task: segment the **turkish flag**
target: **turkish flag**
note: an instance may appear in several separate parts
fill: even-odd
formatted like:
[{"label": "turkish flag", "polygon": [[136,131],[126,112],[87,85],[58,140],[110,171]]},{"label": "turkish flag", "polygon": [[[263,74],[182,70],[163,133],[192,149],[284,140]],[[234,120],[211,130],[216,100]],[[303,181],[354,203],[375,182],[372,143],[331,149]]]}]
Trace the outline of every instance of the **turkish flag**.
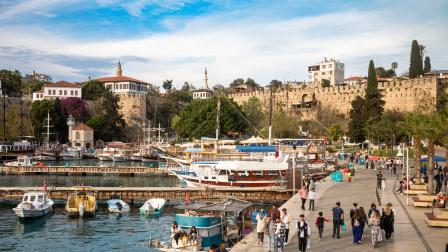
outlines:
[{"label": "turkish flag", "polygon": [[189,203],[189,197],[187,192],[185,197],[186,205],[190,204]]}]

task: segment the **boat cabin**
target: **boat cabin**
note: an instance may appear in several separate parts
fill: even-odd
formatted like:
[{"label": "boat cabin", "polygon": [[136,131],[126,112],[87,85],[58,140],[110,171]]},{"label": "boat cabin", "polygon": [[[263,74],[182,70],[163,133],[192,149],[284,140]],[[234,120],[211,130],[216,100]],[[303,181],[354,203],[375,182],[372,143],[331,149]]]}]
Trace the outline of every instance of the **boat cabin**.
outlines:
[{"label": "boat cabin", "polygon": [[28,192],[30,193],[25,193],[22,200],[22,203],[41,204],[43,204],[47,199],[46,193],[42,192]]}]

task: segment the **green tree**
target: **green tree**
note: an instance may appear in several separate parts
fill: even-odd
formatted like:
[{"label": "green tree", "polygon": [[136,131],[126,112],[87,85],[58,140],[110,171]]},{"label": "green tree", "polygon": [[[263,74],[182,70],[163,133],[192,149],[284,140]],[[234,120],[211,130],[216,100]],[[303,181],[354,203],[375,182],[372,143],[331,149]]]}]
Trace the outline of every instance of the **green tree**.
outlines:
[{"label": "green tree", "polygon": [[425,126],[424,121],[424,116],[419,113],[409,113],[405,115],[405,120],[402,125],[402,129],[413,137],[414,161],[414,167],[415,177],[420,181],[421,177],[420,170],[421,148],[421,141],[424,137],[424,130]]},{"label": "green tree", "polygon": [[349,121],[348,130],[348,134],[350,137],[352,142],[363,142],[365,139],[364,129],[365,125],[365,101],[363,97],[357,96],[351,103],[352,107],[349,113],[350,123]]},{"label": "green tree", "polygon": [[[191,139],[198,139],[202,137],[214,137],[215,133],[216,123],[217,97],[213,97],[209,99],[200,99],[194,100],[184,108],[180,112],[178,115],[171,120],[171,126],[175,129],[178,136],[182,138]],[[242,133],[247,131],[247,125],[237,110],[241,111],[241,107],[236,103],[231,100],[230,101],[223,97],[221,97],[220,128],[220,133],[224,135],[229,135],[229,133],[238,132]]]},{"label": "green tree", "polygon": [[373,60],[370,60],[368,74],[368,79],[366,91],[364,99],[365,101],[365,111],[364,115],[367,120],[371,118],[379,118],[382,114],[384,110],[383,106],[385,102],[382,100],[382,96],[378,89],[378,84],[374,65]]},{"label": "green tree", "polygon": [[272,90],[274,93],[277,89],[282,87],[283,83],[280,81],[275,79],[271,81],[269,85],[267,85],[268,88],[272,88]]},{"label": "green tree", "polygon": [[59,142],[64,143],[68,140],[68,127],[66,123],[67,116],[64,112],[60,103],[59,99],[54,100],[48,100],[36,101],[32,103],[30,114],[31,114],[31,119],[34,127],[34,131],[40,141],[43,141],[45,136],[41,134],[46,132],[47,117],[47,113],[51,114],[50,115],[50,125],[53,126],[51,130],[54,135],[50,136],[50,140]]},{"label": "green tree", "polygon": [[104,85],[100,82],[96,80],[89,80],[82,85],[82,98],[86,100],[96,100],[104,96],[104,95],[106,91]]},{"label": "green tree", "polygon": [[252,95],[247,102],[243,102],[242,106],[242,110],[246,115],[247,120],[257,129],[251,129],[254,131],[261,129],[262,127],[266,125],[264,121],[265,119],[265,115],[263,111],[262,110],[262,105],[260,101],[257,97],[253,96]]},{"label": "green tree", "polygon": [[166,80],[164,81],[163,82],[162,87],[167,91],[171,90],[173,86],[173,84],[172,86],[173,80]]},{"label": "green tree", "polygon": [[327,131],[328,139],[330,143],[334,143],[338,141],[342,137],[344,133],[342,129],[341,130],[341,125],[336,123],[337,124],[333,124]]},{"label": "green tree", "polygon": [[412,42],[411,52],[410,63],[409,74],[409,78],[416,78],[423,74],[423,65],[421,51],[418,43],[415,39]]},{"label": "green tree", "polygon": [[426,56],[424,62],[424,67],[423,72],[426,73],[430,72],[431,70],[431,66],[430,57]]},{"label": "green tree", "polygon": [[238,78],[234,80],[230,83],[229,82],[229,87],[232,88],[234,88],[244,84],[245,80],[244,82],[244,79],[240,78]]},{"label": "green tree", "polygon": [[393,71],[394,72],[394,76],[396,76],[396,70],[398,67],[398,63],[396,62],[392,62],[391,67],[391,68]]},{"label": "green tree", "polygon": [[13,71],[2,69],[4,70],[0,70],[0,79],[2,79],[2,87],[3,93],[4,93],[9,96],[21,95],[22,91],[22,77],[19,71],[17,70]]}]

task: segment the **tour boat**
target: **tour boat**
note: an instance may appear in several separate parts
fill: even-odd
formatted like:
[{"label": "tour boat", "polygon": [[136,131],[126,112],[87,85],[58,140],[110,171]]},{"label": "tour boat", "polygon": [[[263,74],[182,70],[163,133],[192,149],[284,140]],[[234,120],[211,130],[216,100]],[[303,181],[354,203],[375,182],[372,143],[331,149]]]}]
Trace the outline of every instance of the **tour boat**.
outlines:
[{"label": "tour boat", "polygon": [[50,198],[48,198],[46,192],[37,191],[35,192],[29,192],[24,194],[22,201],[16,208],[13,208],[13,210],[18,217],[23,218],[31,218],[44,216],[48,214],[48,213],[52,211],[52,207],[54,203]]},{"label": "tour boat", "polygon": [[120,199],[111,199],[107,201],[108,207],[109,212],[114,213],[120,213],[129,212],[130,210],[130,209],[129,205],[122,200]]},{"label": "tour boat", "polygon": [[79,215],[81,218],[85,215],[94,215],[97,207],[94,189],[92,187],[84,186],[75,186],[73,188],[75,192],[69,195],[66,205],[65,209],[69,215]]},{"label": "tour boat", "polygon": [[166,200],[162,198],[154,198],[147,201],[146,201],[142,207],[140,207],[140,213],[143,214],[161,215],[162,212],[166,202]]},{"label": "tour boat", "polygon": [[18,160],[6,162],[3,164],[6,166],[32,166],[32,158],[30,156],[26,155],[19,155],[17,159]]},{"label": "tour boat", "polygon": [[65,160],[80,160],[82,158],[82,154],[81,150],[80,150],[76,148],[72,148],[68,147],[61,155],[62,159]]},{"label": "tour boat", "polygon": [[36,161],[54,161],[57,159],[52,155],[45,155],[41,153],[40,153],[36,155],[32,158]]},{"label": "tour boat", "polygon": [[288,155],[276,157],[274,156],[265,156],[263,160],[231,161],[194,162],[188,166],[183,166],[179,169],[175,169],[171,168],[171,170],[179,179],[184,181],[191,187],[205,186],[214,187],[258,187],[262,188],[269,187],[283,187],[285,180],[286,171],[288,168]]}]

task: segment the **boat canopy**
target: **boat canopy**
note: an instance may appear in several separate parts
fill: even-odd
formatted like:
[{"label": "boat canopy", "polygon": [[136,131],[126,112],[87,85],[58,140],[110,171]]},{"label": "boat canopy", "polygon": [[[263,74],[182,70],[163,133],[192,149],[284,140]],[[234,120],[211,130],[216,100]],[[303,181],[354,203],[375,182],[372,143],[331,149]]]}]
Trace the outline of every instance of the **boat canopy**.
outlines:
[{"label": "boat canopy", "polygon": [[276,152],[277,150],[277,146],[272,146],[274,145],[268,146],[246,146],[238,145],[237,147],[236,145],[236,150],[240,151],[241,152]]},{"label": "boat canopy", "polygon": [[260,138],[262,137],[256,136],[258,137],[252,136],[251,138],[244,140],[240,141],[240,144],[252,145],[255,144],[268,144],[269,142],[269,140],[265,139]]},{"label": "boat canopy", "polygon": [[247,208],[253,205],[252,203],[247,201],[241,200],[234,198],[228,198],[220,202],[210,204],[202,203],[195,203],[188,205],[179,205],[174,208],[179,209],[183,209],[199,211],[214,212],[237,212],[242,211]]}]

